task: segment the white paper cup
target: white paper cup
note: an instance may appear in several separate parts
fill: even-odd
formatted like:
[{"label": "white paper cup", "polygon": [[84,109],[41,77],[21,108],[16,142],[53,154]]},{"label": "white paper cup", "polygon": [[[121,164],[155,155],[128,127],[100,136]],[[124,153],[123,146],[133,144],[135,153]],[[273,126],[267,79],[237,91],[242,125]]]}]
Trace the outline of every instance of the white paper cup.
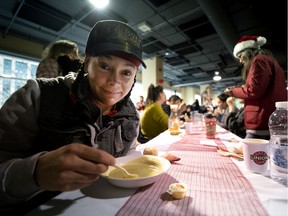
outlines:
[{"label": "white paper cup", "polygon": [[188,134],[192,134],[193,132],[193,123],[191,122],[184,122],[185,129],[185,133]]},{"label": "white paper cup", "polygon": [[267,171],[269,160],[268,162],[269,156],[269,140],[251,138],[247,138],[242,140],[243,144],[243,149],[245,168],[248,170],[255,173],[259,173],[263,174]]}]

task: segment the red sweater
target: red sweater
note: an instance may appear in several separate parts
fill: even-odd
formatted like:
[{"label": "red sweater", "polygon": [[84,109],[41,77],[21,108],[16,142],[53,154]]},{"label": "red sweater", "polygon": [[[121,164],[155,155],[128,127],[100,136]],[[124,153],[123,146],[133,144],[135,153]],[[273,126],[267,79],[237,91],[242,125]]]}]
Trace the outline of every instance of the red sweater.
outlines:
[{"label": "red sweater", "polygon": [[287,101],[287,94],[284,71],[280,66],[277,61],[266,55],[259,54],[254,57],[246,82],[245,87],[235,87],[233,90],[233,95],[237,98],[243,98],[245,103],[244,108],[244,117],[245,125],[246,129],[259,130],[268,130],[268,121],[271,114],[275,109],[275,102],[280,101]]}]

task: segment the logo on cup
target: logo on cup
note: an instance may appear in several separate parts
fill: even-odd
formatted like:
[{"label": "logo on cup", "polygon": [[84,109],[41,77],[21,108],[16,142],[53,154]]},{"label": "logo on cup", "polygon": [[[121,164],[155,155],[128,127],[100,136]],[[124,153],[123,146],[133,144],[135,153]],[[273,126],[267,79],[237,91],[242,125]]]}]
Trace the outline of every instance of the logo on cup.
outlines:
[{"label": "logo on cup", "polygon": [[257,151],[259,152],[256,152],[252,155],[250,155],[250,159],[254,161],[257,165],[261,165],[265,164],[265,163],[269,158],[269,157],[266,152],[262,151]]}]

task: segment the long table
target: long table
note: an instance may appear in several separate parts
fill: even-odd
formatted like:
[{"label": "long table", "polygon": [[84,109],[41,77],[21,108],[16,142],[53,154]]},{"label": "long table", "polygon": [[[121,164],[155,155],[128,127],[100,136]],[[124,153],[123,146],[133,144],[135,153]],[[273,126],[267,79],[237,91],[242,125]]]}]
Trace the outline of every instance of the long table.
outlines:
[{"label": "long table", "polygon": [[[103,215],[107,216],[112,215],[211,215],[260,215],[283,216],[288,214],[288,188],[271,180],[268,173],[263,175],[255,174],[245,170],[243,161],[239,161],[235,159],[223,157],[216,152],[216,146],[228,146],[233,144],[228,140],[234,138],[239,140],[241,138],[217,126],[217,137],[213,140],[206,140],[203,131],[192,135],[186,135],[183,133],[177,136],[170,135],[168,130],[147,143],[137,146],[136,150],[125,157],[134,157],[141,154],[146,147],[156,147],[161,155],[168,152],[181,157],[181,160],[177,163],[173,164],[165,175],[151,186],[140,188],[125,189],[116,187],[110,184],[103,178],[86,188],[69,192],[62,193],[27,214],[27,216],[56,215],[70,216],[77,215]],[[167,184],[184,180],[190,186],[188,195],[182,200],[178,201],[173,200],[165,192]],[[215,170],[215,172],[209,172],[209,168]],[[235,178],[235,183],[228,179]],[[231,195],[236,193],[237,197]],[[209,186],[208,190],[205,185]],[[206,160],[203,162],[198,160]]]}]

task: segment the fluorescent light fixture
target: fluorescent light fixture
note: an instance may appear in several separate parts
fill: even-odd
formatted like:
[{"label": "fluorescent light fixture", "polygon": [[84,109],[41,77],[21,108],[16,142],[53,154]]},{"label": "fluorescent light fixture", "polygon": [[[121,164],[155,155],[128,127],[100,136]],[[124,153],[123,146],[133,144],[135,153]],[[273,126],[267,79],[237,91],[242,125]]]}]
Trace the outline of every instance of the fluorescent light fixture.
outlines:
[{"label": "fluorescent light fixture", "polygon": [[138,29],[142,31],[142,32],[146,32],[151,30],[151,26],[146,22],[142,22],[144,23],[140,23],[138,26]]},{"label": "fluorescent light fixture", "polygon": [[90,0],[90,4],[91,3],[97,8],[101,9],[105,7],[109,4],[109,0]]},{"label": "fluorescent light fixture", "polygon": [[215,76],[213,78],[214,81],[220,81],[222,79],[221,76],[220,76],[218,71],[215,71]]}]

